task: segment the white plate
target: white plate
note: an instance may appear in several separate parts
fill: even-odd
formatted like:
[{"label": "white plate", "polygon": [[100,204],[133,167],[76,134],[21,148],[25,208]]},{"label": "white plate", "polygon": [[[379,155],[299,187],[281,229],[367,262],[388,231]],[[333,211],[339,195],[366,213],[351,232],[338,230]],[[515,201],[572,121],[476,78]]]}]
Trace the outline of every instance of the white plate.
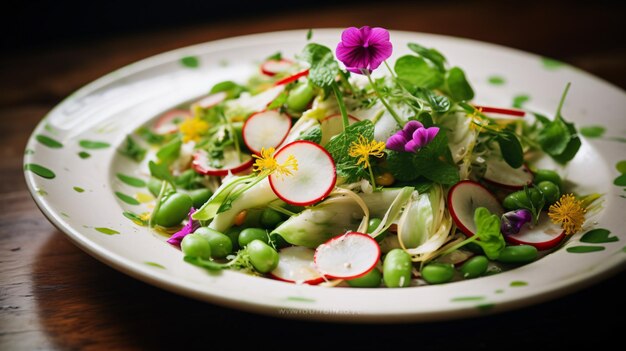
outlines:
[{"label": "white plate", "polygon": [[[573,82],[562,114],[579,126],[596,125],[607,129],[602,137],[584,140],[579,155],[562,171],[581,193],[598,192],[604,194],[604,208],[594,219],[591,227],[608,229],[617,241],[591,244],[580,242],[581,234],[576,235],[558,251],[523,267],[488,277],[442,285],[399,289],[359,289],[301,286],[229,271],[214,275],[184,262],[180,251],[164,242],[165,238],[136,225],[122,215],[125,210],[141,212],[145,205],[131,205],[121,201],[116,192],[133,196],[148,190],[127,185],[115,177],[119,173],[146,179],[132,162],[115,152],[127,134],[169,108],[203,94],[215,83],[222,80],[244,80],[255,68],[254,63],[278,51],[291,58],[306,44],[305,31],[290,31],[232,38],[175,50],[124,67],[82,88],[53,109],[35,130],[27,146],[24,164],[44,166],[51,174],[34,166],[26,166],[26,180],[36,202],[47,217],[83,250],[120,271],[161,288],[197,299],[245,310],[291,318],[356,321],[389,321],[450,319],[515,308],[547,300],[593,283],[624,267],[626,251],[625,187],[613,185],[619,175],[616,164],[626,157],[624,138],[626,130],[626,94],[610,84],[574,68],[515,50],[474,41],[420,33],[391,32],[394,51],[391,61],[409,52],[405,44],[413,42],[436,48],[446,55],[450,63],[464,68],[477,93],[476,103],[510,107],[515,96],[527,95],[524,107],[552,116],[566,82]],[[334,48],[340,37],[340,29],[314,30],[313,40]],[[579,246],[593,247],[594,252],[574,253]],[[83,141],[102,142],[89,145]]]}]

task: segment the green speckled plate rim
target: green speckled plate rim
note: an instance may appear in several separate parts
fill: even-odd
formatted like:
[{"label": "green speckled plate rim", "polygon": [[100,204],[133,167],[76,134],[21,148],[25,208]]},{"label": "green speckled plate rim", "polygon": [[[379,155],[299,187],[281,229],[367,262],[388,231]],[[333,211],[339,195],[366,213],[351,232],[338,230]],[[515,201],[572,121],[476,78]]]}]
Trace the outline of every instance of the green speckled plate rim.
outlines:
[{"label": "green speckled plate rim", "polygon": [[[409,307],[404,311],[389,313],[383,309],[374,313],[329,313],[321,306],[305,304],[314,300],[304,296],[296,296],[288,299],[305,303],[299,307],[292,303],[286,304],[250,302],[237,298],[222,296],[214,292],[203,291],[200,286],[188,285],[185,280],[165,275],[154,269],[155,263],[141,264],[102,247],[96,245],[78,230],[68,226],[63,218],[64,214],[51,206],[44,196],[39,196],[41,179],[33,172],[25,172],[26,181],[34,199],[46,217],[60,230],[66,233],[71,240],[82,249],[101,261],[122,272],[148,283],[182,295],[235,308],[289,318],[358,322],[383,322],[426,321],[467,317],[489,312],[503,311],[545,301],[593,284],[623,269],[626,262],[626,255],[609,255],[603,263],[592,267],[583,273],[575,272],[567,279],[562,279],[555,283],[539,287],[535,286],[532,291],[512,299],[500,299],[494,306],[487,301],[483,304],[450,304],[447,308],[439,310],[423,311]],[[250,43],[261,41],[281,42],[286,37],[305,36],[306,30],[257,34],[221,40],[178,49],[143,60],[115,71],[89,84],[67,98],[61,105],[74,96],[114,81],[123,75],[134,73],[191,55],[197,51],[206,51],[212,48],[226,49],[243,47]],[[496,45],[465,39],[454,38],[429,34],[393,31],[391,36],[413,37],[421,37],[433,40],[451,41],[485,47],[491,50],[504,51],[541,60],[539,56]],[[41,146],[35,142],[36,136],[45,130],[45,118],[36,128],[26,149],[36,151]],[[314,29],[315,36],[338,36],[340,29]],[[591,80],[600,81],[600,79],[568,66],[570,70]],[[24,165],[34,162],[33,152],[25,152]],[[298,287],[305,290],[307,296],[315,295],[313,289],[322,289],[317,287]],[[623,91],[603,81],[602,85],[609,89],[614,89],[624,96]],[[303,313],[280,313],[284,309],[302,309]],[[375,290],[372,296],[380,297],[383,290]],[[333,289],[339,294],[345,294],[348,289]],[[418,289],[442,288],[443,286],[426,288],[402,289],[408,291]],[[624,247],[624,240],[620,240],[619,246]],[[619,237],[623,239],[623,233],[619,233]],[[461,283],[448,285],[454,287]],[[463,299],[462,293],[459,298]]]}]

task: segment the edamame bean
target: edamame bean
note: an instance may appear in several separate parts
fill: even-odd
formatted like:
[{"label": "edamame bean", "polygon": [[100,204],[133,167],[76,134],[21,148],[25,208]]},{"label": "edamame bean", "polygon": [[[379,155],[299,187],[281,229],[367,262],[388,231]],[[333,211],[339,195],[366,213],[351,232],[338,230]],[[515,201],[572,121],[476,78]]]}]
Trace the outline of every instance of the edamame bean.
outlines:
[{"label": "edamame bean", "polygon": [[436,263],[430,263],[422,268],[421,274],[423,279],[430,284],[439,284],[449,282],[454,276],[454,267],[452,264]]},{"label": "edamame bean", "polygon": [[282,215],[278,212],[270,208],[265,208],[262,213],[261,216],[261,223],[265,228],[270,229],[276,228],[278,224],[282,221]]},{"label": "edamame bean", "polygon": [[240,232],[238,239],[238,243],[240,248],[244,247],[254,240],[258,239],[265,243],[269,243],[269,238],[266,230],[259,228],[246,228]]},{"label": "edamame bean", "polygon": [[[367,232],[369,235],[381,225],[382,221],[380,218],[372,218],[369,220]],[[375,239],[379,244],[388,235],[388,231],[386,230],[385,230],[376,237]]]},{"label": "edamame bean", "polygon": [[538,253],[537,249],[533,246],[529,245],[519,245],[517,246],[508,246],[503,249],[499,256],[497,260],[504,263],[526,263],[534,261],[537,257]]},{"label": "edamame bean", "polygon": [[197,209],[198,209],[204,205],[204,203],[208,201],[212,194],[211,190],[206,188],[202,188],[204,189],[197,189],[189,191],[188,194],[191,198],[193,203],[193,207]]},{"label": "edamame bean", "polygon": [[223,258],[233,252],[232,243],[229,237],[211,228],[207,227],[200,227],[193,233],[199,235],[209,242],[211,249],[211,256],[214,258]]},{"label": "edamame bean", "polygon": [[489,261],[484,255],[478,255],[473,257],[468,260],[462,265],[460,270],[463,277],[469,279],[479,277],[487,271]]},{"label": "edamame bean", "polygon": [[541,200],[542,194],[535,188],[528,189],[531,198],[530,202],[527,195],[524,190],[517,191],[512,193],[505,197],[503,201],[503,207],[508,210],[515,210],[523,208],[530,208],[531,202],[536,208]]},{"label": "edamame bean", "polygon": [[277,267],[279,260],[279,256],[277,252],[271,247],[261,240],[255,239],[250,242],[246,248],[248,255],[249,253],[250,261],[255,269],[261,273],[267,273],[273,270]]},{"label": "edamame bean", "polygon": [[225,235],[228,236],[231,241],[233,251],[236,251],[240,249],[239,245],[238,240],[240,233],[242,229],[238,227],[231,227],[226,231]]},{"label": "edamame bean", "polygon": [[211,258],[211,247],[209,243],[206,239],[199,235],[195,234],[187,234],[183,239],[181,243],[181,248],[183,253],[187,256],[198,258],[206,259],[207,260]]},{"label": "edamame bean", "polygon": [[560,197],[560,190],[558,186],[554,183],[550,181],[542,181],[537,184],[537,186],[544,195],[546,202],[546,206],[555,203]]},{"label": "edamame bean", "polygon": [[381,284],[382,274],[377,268],[371,269],[371,271],[360,277],[348,280],[347,281],[348,285],[354,287],[369,288],[373,288],[380,287]]},{"label": "edamame bean", "polygon": [[544,169],[538,169],[534,174],[534,178],[533,183],[537,184],[543,181],[549,181],[555,184],[560,188],[562,187],[562,182],[561,178],[558,173],[552,170]]},{"label": "edamame bean", "polygon": [[182,220],[188,216],[189,211],[193,204],[190,196],[182,193],[173,193],[162,199],[161,205],[154,218],[154,222],[158,225],[165,227],[171,227],[180,224]]},{"label": "edamame bean", "polygon": [[391,288],[404,287],[410,286],[412,265],[411,256],[401,249],[393,249],[385,257],[383,265],[383,280],[386,286]]},{"label": "edamame bean", "polygon": [[314,96],[314,92],[312,88],[309,84],[305,83],[300,83],[290,91],[286,101],[286,105],[289,110],[295,112],[301,112],[306,109],[307,106]]}]

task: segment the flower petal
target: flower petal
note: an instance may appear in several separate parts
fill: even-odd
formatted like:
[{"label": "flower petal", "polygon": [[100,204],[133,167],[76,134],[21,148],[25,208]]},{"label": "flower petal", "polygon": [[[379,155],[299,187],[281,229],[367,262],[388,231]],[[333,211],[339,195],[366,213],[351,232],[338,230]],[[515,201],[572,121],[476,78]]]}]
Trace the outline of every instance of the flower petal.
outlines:
[{"label": "flower petal", "polygon": [[386,143],[386,147],[391,150],[398,151],[400,152],[405,151],[405,144],[407,143],[407,139],[406,139],[403,134],[401,130],[388,139]]},{"label": "flower petal", "polygon": [[371,30],[368,34],[367,40],[370,44],[371,45],[384,43],[390,41],[390,36],[389,32],[385,29],[380,27],[373,27],[375,28],[371,28]]},{"label": "flower petal", "polygon": [[419,148],[417,144],[414,140],[409,140],[405,145],[404,150],[407,152],[411,152],[416,153]]},{"label": "flower petal", "polygon": [[200,227],[200,222],[192,220],[191,216],[196,210],[192,207],[189,212],[188,217],[188,223],[180,230],[172,235],[167,241],[170,244],[179,247],[182,241],[185,236],[192,233]]},{"label": "flower petal", "polygon": [[349,27],[344,30],[341,35],[341,42],[344,46],[349,47],[362,46],[363,42],[363,38],[360,29],[353,27]]},{"label": "flower petal", "polygon": [[418,121],[412,120],[408,122],[407,122],[404,127],[403,126],[402,132],[406,140],[408,140],[412,139],[412,136],[416,129],[423,128],[423,124]]},{"label": "flower petal", "polygon": [[370,67],[372,70],[378,68],[380,64],[391,56],[393,49],[392,45],[389,41],[385,43],[379,43],[375,44],[370,47]]},{"label": "flower petal", "polygon": [[426,129],[427,137],[427,143],[429,143],[435,138],[438,133],[440,129],[437,127],[430,127]]}]

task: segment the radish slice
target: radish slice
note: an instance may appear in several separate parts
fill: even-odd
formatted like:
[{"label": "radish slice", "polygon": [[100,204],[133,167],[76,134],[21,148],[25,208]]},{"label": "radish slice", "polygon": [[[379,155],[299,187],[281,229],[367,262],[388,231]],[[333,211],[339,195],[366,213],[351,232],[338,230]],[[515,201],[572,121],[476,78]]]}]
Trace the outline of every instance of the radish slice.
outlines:
[{"label": "radish slice", "polygon": [[226,92],[217,92],[219,93],[212,94],[205,97],[193,103],[192,105],[198,106],[202,108],[207,109],[216,105],[226,100],[227,96],[228,96]]},{"label": "radish slice", "polygon": [[519,233],[505,236],[506,241],[510,243],[517,244],[530,245],[534,246],[539,250],[548,250],[558,245],[566,235],[564,230],[559,225],[552,223],[549,217],[544,215],[540,217],[539,222],[534,227],[524,226]]},{"label": "radish slice", "polygon": [[233,149],[228,149],[224,150],[224,160],[222,160],[223,167],[219,168],[212,167],[209,163],[208,155],[206,151],[201,149],[196,151],[193,156],[192,167],[196,172],[203,175],[220,176],[226,176],[229,172],[235,174],[246,170],[252,166],[253,160],[250,154],[242,154],[243,161],[240,161],[237,151]]},{"label": "radish slice", "polygon": [[268,76],[273,76],[279,73],[285,72],[286,71],[293,66],[293,62],[285,59],[279,60],[270,60],[263,63],[260,68],[262,73]]},{"label": "radish slice", "polygon": [[380,258],[380,248],[375,240],[366,234],[355,232],[349,232],[345,234],[335,237],[317,247],[314,258],[317,267],[327,278],[334,279],[352,279],[357,278],[371,271],[376,265]]},{"label": "radish slice", "polygon": [[[334,114],[323,119],[320,124],[321,131],[322,137],[319,145],[325,145],[333,136],[337,135],[343,131],[343,125],[342,116],[339,114]],[[355,117],[348,115],[349,125],[357,122],[360,120]]]},{"label": "radish slice", "polygon": [[468,236],[473,236],[476,231],[476,226],[474,222],[474,213],[477,208],[481,207],[485,207],[494,215],[501,216],[503,212],[501,205],[492,193],[481,185],[473,181],[465,180],[453,186],[449,191],[447,201],[447,205],[451,215],[455,223],[462,232]]},{"label": "radish slice", "polygon": [[290,204],[300,206],[306,206],[318,202],[324,198],[331,192],[335,185],[336,181],[336,170],[334,161],[329,153],[319,145],[309,141],[299,140],[286,145],[275,154],[275,158],[279,164],[284,163],[290,155],[294,156],[298,162],[298,169],[292,172],[292,175],[280,177],[278,174],[270,174],[269,179],[270,185],[275,194],[282,200]]},{"label": "radish slice", "polygon": [[522,110],[494,107],[474,105],[475,108],[480,110],[485,114],[492,114],[501,115],[509,117],[524,117],[526,112]]},{"label": "radish slice", "polygon": [[282,248],[279,252],[279,265],[269,275],[278,280],[299,284],[317,285],[325,280],[315,267],[314,258],[315,251],[301,246]]},{"label": "radish slice", "polygon": [[517,168],[513,168],[506,163],[503,158],[495,157],[491,157],[487,159],[486,164],[487,168],[484,177],[486,181],[495,185],[513,190],[517,190],[521,189],[525,186],[529,185],[533,182],[534,176],[526,166],[524,166]]},{"label": "radish slice", "polygon": [[174,133],[179,130],[179,125],[186,119],[192,118],[190,111],[186,110],[177,110],[179,109],[169,111],[161,115],[155,124],[154,131],[158,134],[167,134]]},{"label": "radish slice", "polygon": [[274,84],[277,85],[284,85],[292,82],[297,80],[302,77],[307,76],[308,76],[309,72],[309,69],[304,69],[306,70],[301,71],[290,76],[285,78],[281,79]]},{"label": "radish slice", "polygon": [[249,117],[244,124],[242,132],[244,142],[249,149],[256,154],[260,154],[262,148],[278,147],[287,136],[291,127],[291,117],[274,110],[270,110],[256,113]]}]

